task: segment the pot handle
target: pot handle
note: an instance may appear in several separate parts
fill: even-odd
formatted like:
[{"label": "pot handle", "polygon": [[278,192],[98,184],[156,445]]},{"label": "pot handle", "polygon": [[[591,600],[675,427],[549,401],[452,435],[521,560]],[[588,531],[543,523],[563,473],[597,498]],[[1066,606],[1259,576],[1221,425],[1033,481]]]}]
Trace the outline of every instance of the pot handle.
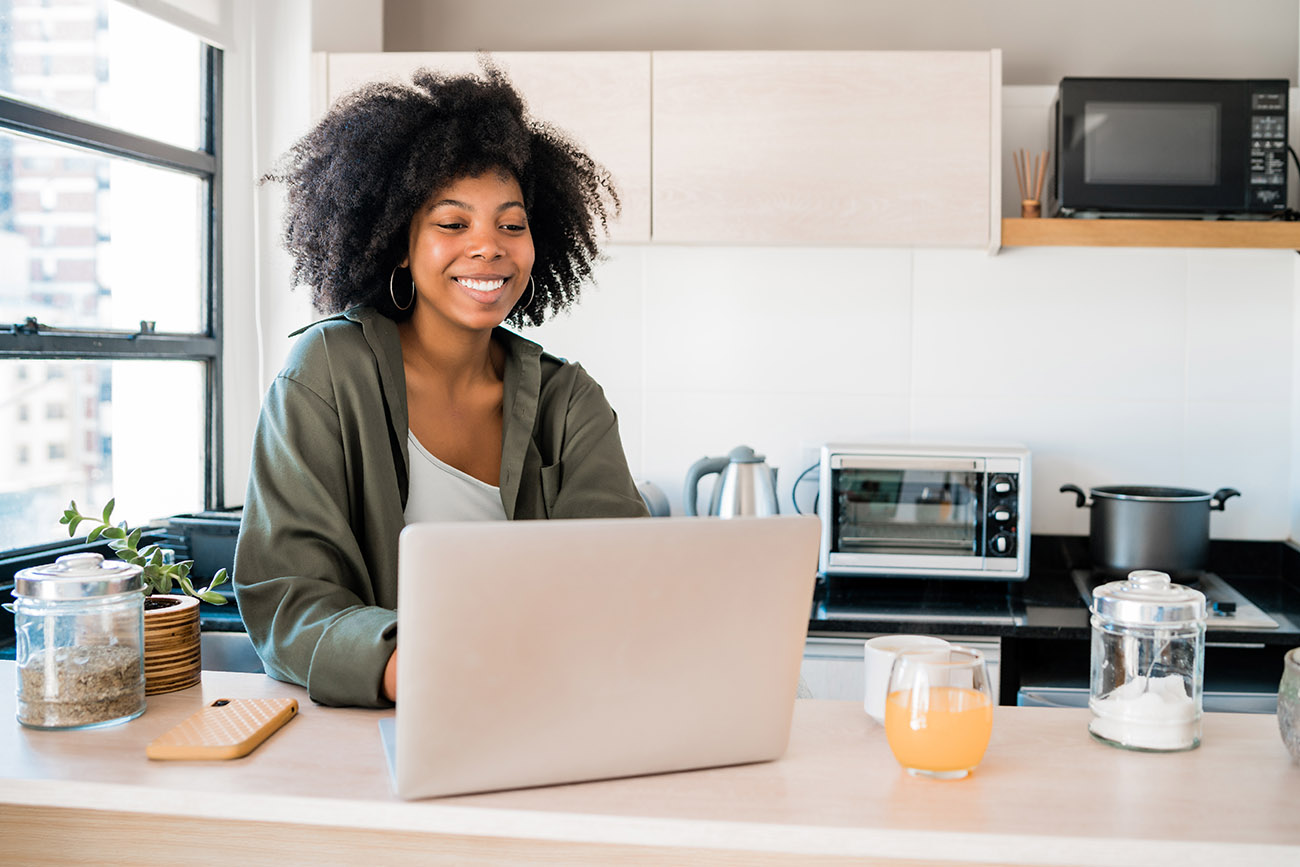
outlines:
[{"label": "pot handle", "polygon": [[1233,488],[1221,488],[1214,493],[1211,500],[1210,509],[1223,511],[1227,500],[1232,497],[1241,495],[1239,491]]},{"label": "pot handle", "polygon": [[1084,508],[1087,502],[1087,494],[1078,486],[1071,484],[1063,484],[1058,491],[1062,492],[1071,492],[1075,494],[1077,498],[1076,503],[1076,508]]}]

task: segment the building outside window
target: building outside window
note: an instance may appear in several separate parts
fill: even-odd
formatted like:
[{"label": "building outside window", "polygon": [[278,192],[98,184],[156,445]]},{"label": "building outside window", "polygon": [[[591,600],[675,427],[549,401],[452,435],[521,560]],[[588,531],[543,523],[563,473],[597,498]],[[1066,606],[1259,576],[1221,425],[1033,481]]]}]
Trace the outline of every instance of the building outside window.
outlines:
[{"label": "building outside window", "polygon": [[195,35],[118,0],[0,0],[0,417],[29,421],[22,425],[0,425],[0,453],[18,458],[0,473],[0,555],[68,538],[57,520],[70,499],[87,511],[116,497],[116,514],[135,523],[222,505],[219,396],[222,372],[220,318],[220,158],[221,52]]}]

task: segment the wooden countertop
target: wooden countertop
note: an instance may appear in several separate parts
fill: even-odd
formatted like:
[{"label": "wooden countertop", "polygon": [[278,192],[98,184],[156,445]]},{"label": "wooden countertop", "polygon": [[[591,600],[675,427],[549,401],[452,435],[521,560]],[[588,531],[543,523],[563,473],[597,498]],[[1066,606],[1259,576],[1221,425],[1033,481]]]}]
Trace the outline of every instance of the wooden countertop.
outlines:
[{"label": "wooden countertop", "polygon": [[[1300,865],[1300,769],[1284,751],[1273,716],[1206,714],[1202,748],[1178,755],[1127,752],[1095,743],[1087,734],[1088,713],[1081,710],[998,707],[991,745],[980,768],[968,780],[945,782],[910,778],[893,761],[883,731],[853,702],[799,701],[788,753],[776,762],[665,775],[411,802],[393,796],[376,723],[393,712],[313,706],[302,690],[259,675],[205,671],[202,686],[149,699],[149,710],[135,721],[102,730],[54,733],[24,729],[15,720],[13,662],[0,665],[0,863],[177,860],[276,863],[607,862],[760,864],[853,863],[989,863],[1075,865]],[[150,762],[143,749],[153,738],[216,697],[298,697],[302,713],[249,757],[227,762]]]}]

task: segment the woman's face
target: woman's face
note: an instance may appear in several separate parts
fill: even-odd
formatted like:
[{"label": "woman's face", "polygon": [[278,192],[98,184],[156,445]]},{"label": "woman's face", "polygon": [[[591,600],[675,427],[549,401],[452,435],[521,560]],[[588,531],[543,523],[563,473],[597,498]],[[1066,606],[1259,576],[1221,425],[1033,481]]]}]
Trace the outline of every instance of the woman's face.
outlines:
[{"label": "woman's face", "polygon": [[417,294],[417,312],[441,318],[453,326],[475,331],[488,330],[500,324],[527,289],[534,258],[534,249],[518,181],[509,173],[491,170],[477,176],[461,178],[436,191],[411,221],[408,259],[401,264],[410,268]]}]

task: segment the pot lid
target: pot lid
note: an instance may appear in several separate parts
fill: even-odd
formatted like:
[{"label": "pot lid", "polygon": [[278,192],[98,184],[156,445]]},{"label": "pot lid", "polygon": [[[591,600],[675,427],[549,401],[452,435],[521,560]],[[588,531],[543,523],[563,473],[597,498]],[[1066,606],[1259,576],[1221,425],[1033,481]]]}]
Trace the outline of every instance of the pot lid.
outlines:
[{"label": "pot lid", "polygon": [[1152,570],[1138,570],[1130,573],[1126,580],[1107,583],[1094,588],[1092,609],[1095,614],[1115,622],[1143,625],[1177,625],[1204,622],[1206,615],[1206,601],[1203,592],[1181,585],[1172,583],[1169,574]]},{"label": "pot lid", "polygon": [[1168,502],[1184,502],[1209,501],[1213,495],[1208,492],[1191,489],[1170,487],[1121,485],[1090,488],[1090,492],[1094,498],[1099,498]]},{"label": "pot lid", "polygon": [[131,592],[140,592],[143,588],[142,567],[119,560],[105,561],[101,554],[86,552],[61,556],[53,563],[21,570],[16,574],[13,596],[49,600],[73,600],[116,595]]}]

